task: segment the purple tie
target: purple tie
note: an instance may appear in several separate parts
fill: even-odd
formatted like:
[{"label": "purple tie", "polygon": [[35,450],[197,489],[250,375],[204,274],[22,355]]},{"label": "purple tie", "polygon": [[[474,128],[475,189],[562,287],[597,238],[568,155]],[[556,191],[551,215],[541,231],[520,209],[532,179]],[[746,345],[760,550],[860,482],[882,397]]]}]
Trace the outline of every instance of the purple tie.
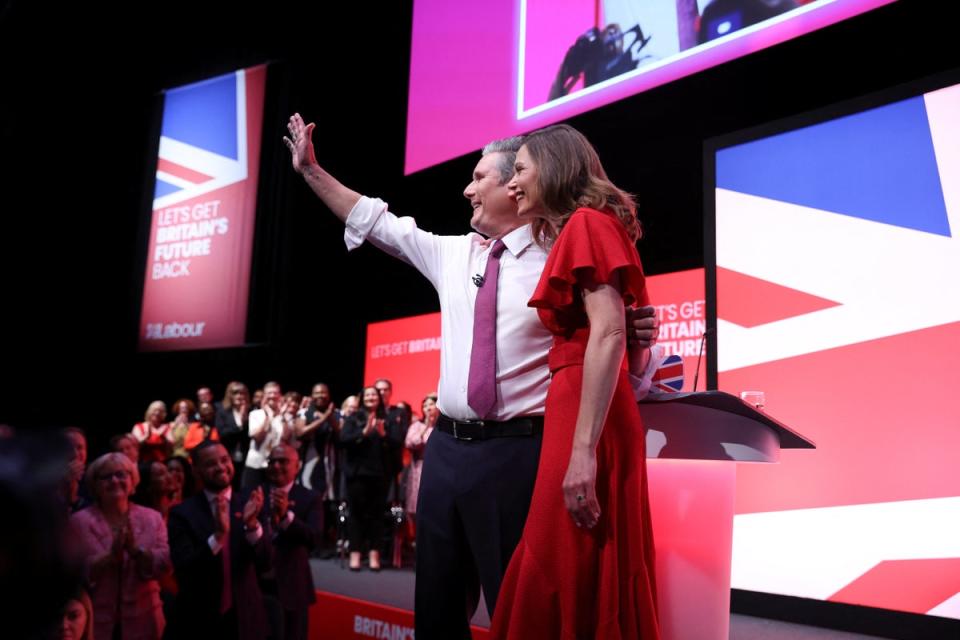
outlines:
[{"label": "purple tie", "polygon": [[467,402],[482,420],[488,416],[496,401],[496,327],[497,291],[500,257],[506,247],[501,240],[497,240],[490,251],[482,283],[476,296],[472,348],[469,373]]}]

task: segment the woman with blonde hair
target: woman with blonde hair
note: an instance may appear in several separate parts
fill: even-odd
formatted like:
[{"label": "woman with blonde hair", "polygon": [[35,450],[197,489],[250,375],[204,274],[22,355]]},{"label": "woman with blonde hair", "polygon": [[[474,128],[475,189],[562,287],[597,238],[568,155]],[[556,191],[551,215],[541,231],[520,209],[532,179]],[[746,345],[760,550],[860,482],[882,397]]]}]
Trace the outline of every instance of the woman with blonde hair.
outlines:
[{"label": "woman with blonde hair", "polygon": [[87,469],[86,480],[95,504],[74,514],[70,521],[73,542],[79,557],[83,559],[86,579],[93,605],[96,637],[153,640],[161,637],[165,624],[160,597],[159,579],[170,571],[171,566],[166,527],[159,512],[133,503],[130,499],[139,480],[138,467],[124,454],[113,452],[99,457]]},{"label": "woman with blonde hair", "polygon": [[235,470],[233,486],[238,487],[244,472],[246,455],[249,447],[248,426],[248,419],[251,408],[250,394],[246,385],[238,381],[230,381],[227,386],[223,402],[215,417],[215,425],[221,441],[233,460]]},{"label": "woman with blonde hair", "polygon": [[130,432],[139,444],[139,459],[144,461],[151,460],[164,460],[170,455],[173,441],[172,425],[165,422],[167,414],[167,408],[164,402],[157,400],[149,404],[144,416],[145,421],[135,424]]}]

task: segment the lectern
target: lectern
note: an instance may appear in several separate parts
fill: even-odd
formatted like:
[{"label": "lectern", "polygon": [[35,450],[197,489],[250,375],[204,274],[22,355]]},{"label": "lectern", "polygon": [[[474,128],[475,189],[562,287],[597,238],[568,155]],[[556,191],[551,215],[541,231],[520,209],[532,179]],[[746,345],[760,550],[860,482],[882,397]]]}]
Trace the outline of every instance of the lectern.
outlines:
[{"label": "lectern", "polygon": [[726,640],[729,634],[730,579],[736,472],[736,462],[777,463],[781,448],[814,449],[814,443],[763,412],[728,393],[720,391],[652,394],[639,403],[647,434],[648,489],[651,505],[657,560],[658,606],[664,640]]}]

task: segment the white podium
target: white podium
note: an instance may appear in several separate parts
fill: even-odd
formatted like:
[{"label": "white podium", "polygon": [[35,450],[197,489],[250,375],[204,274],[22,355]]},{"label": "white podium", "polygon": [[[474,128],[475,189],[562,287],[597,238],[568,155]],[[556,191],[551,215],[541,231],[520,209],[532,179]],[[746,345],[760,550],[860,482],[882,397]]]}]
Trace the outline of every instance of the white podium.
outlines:
[{"label": "white podium", "polygon": [[736,462],[778,463],[780,450],[787,448],[814,449],[813,442],[733,395],[718,390],[692,393],[669,393],[652,395],[639,403],[646,430],[648,488],[651,504],[657,561],[658,604],[663,640],[726,640],[729,634],[730,579],[736,472]]}]

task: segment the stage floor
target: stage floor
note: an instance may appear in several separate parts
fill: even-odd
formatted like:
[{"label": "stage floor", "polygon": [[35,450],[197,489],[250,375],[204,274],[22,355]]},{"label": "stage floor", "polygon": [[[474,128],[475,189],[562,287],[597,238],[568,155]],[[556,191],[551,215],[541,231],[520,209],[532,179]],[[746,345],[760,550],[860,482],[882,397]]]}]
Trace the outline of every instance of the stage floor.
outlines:
[{"label": "stage floor", "polygon": [[[414,573],[411,567],[396,569],[386,567],[378,573],[365,569],[359,572],[351,572],[337,560],[323,560],[315,559],[311,561],[316,589],[394,608],[412,611],[414,604]],[[746,616],[732,614],[730,620],[730,640],[871,640],[875,637]],[[480,627],[489,627],[489,620],[485,606],[481,599],[480,608],[474,617],[473,624]]]}]

